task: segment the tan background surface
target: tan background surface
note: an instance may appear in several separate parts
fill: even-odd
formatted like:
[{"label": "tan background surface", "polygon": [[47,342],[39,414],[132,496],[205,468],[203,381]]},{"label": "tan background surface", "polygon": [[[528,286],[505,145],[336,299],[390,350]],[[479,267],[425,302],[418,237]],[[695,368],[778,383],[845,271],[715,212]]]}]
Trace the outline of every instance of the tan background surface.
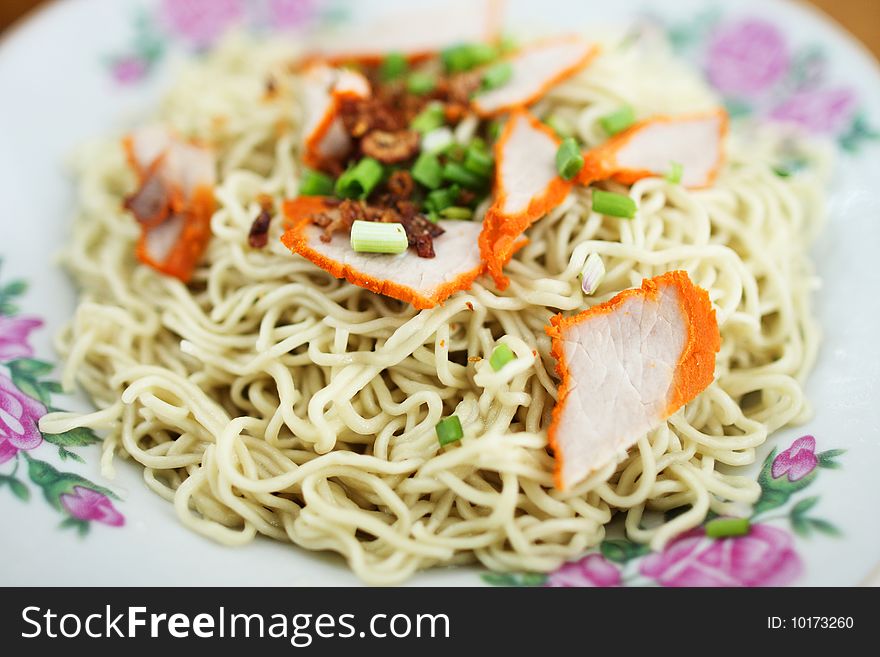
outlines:
[{"label": "tan background surface", "polygon": [[[815,5],[834,18],[864,43],[880,59],[880,0],[800,0],[809,4]],[[45,3],[48,0],[0,0],[0,34],[19,17]]]}]

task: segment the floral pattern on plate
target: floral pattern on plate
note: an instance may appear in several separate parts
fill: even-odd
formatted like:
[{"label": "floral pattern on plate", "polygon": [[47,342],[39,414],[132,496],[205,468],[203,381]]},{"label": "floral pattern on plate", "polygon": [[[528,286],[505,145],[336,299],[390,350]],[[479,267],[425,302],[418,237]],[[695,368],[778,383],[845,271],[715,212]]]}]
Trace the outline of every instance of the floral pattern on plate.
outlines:
[{"label": "floral pattern on plate", "polygon": [[59,434],[42,433],[38,427],[39,419],[49,410],[58,410],[51,405],[52,396],[62,392],[60,383],[47,377],[55,367],[50,363],[33,358],[33,349],[29,342],[31,332],[43,326],[40,318],[20,315],[16,300],[28,290],[25,280],[15,280],[5,283],[0,278],[0,489],[7,488],[18,501],[27,503],[31,498],[31,490],[26,481],[41,489],[45,501],[64,517],[60,526],[74,529],[85,535],[93,522],[115,527],[124,525],[125,519],[112,502],[119,499],[115,493],[73,472],[61,470],[34,455],[37,450],[50,445],[56,448],[60,460],[85,461],[74,449],[100,442],[100,438],[88,429],[78,428]]},{"label": "floral pattern on plate", "polygon": [[[810,513],[819,501],[819,496],[803,497],[791,504],[784,513],[767,514],[789,504],[791,498],[815,482],[819,468],[834,469],[840,467],[836,460],[844,450],[832,450],[816,453],[816,442],[814,436],[806,435],[797,439],[784,451],[773,450],[765,460],[759,478],[762,492],[750,515],[748,534],[715,539],[707,536],[705,523],[678,536],[659,552],[651,552],[647,546],[624,539],[604,540],[599,549],[548,574],[529,573],[523,574],[489,573],[481,576],[488,584],[505,586],[601,587],[653,584],[666,587],[720,586],[731,587],[782,586],[794,583],[804,572],[803,561],[798,554],[793,534],[805,539],[817,534],[832,537],[840,536],[839,530],[831,523]],[[778,525],[787,523],[791,531]]]},{"label": "floral pattern on plate", "polygon": [[106,66],[113,79],[120,85],[130,85],[146,78],[164,58],[169,46],[176,43],[192,51],[200,51],[210,47],[228,30],[241,27],[255,31],[278,31],[332,24],[344,18],[345,10],[334,0],[161,0],[153,11],[141,9],[133,17],[131,41],[128,46],[106,58]]},{"label": "floral pattern on plate", "polygon": [[794,47],[781,27],[759,16],[726,17],[716,6],[681,22],[666,22],[649,14],[636,33],[650,33],[660,27],[677,53],[699,64],[709,82],[721,95],[732,117],[748,117],[794,124],[810,133],[825,135],[834,139],[845,152],[857,152],[865,142],[880,139],[880,132],[870,124],[861,108],[857,90],[834,80],[830,73],[830,61],[826,49],[816,44]]}]

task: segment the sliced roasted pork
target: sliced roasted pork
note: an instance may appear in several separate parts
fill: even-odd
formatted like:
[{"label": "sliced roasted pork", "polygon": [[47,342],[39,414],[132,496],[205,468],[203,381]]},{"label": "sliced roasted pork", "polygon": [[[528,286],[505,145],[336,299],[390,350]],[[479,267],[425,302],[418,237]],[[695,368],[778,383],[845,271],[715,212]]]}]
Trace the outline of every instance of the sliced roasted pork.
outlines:
[{"label": "sliced roasted pork", "polygon": [[475,243],[479,227],[470,222],[456,221],[440,221],[445,234],[434,241],[436,258],[421,258],[410,249],[399,255],[364,253],[353,251],[347,236],[337,233],[327,243],[320,239],[322,231],[319,227],[311,225],[302,226],[285,235],[284,242],[287,246],[338,278],[346,278],[349,282],[377,293],[405,301],[419,309],[429,308],[441,303],[456,292],[468,288],[483,269]]},{"label": "sliced roasted pork", "polygon": [[548,435],[556,457],[555,481],[558,488],[568,489],[608,463],[620,460],[637,440],[695,397],[713,381],[716,355],[720,347],[720,336],[715,314],[706,291],[694,285],[685,271],[674,271],[643,281],[641,288],[625,290],[610,300],[570,317],[554,316],[546,330],[552,339],[552,352],[557,360],[556,370],[561,381]]},{"label": "sliced roasted pork", "polygon": [[341,114],[343,103],[347,100],[363,99],[369,97],[371,92],[368,80],[358,72],[319,64],[311,66],[302,75],[302,102],[304,117],[302,133],[303,149],[303,160],[308,166],[319,167],[325,162],[344,158],[349,152],[352,146],[352,141],[342,121]]},{"label": "sliced roasted pork", "polygon": [[314,221],[320,217],[335,221],[340,208],[319,197],[300,197],[285,204],[284,211],[290,226],[282,238],[283,243],[292,251],[299,254],[338,278],[344,278],[353,284],[409,303],[418,309],[432,308],[456,292],[468,288],[484,269],[477,244],[480,224],[468,221],[438,221],[443,234],[433,239],[434,258],[421,257],[410,248],[399,255],[356,252],[346,231],[334,232],[328,237],[323,227]]},{"label": "sliced roasted pork", "polygon": [[666,175],[676,165],[681,167],[681,183],[688,188],[705,188],[714,182],[724,157],[724,141],[728,127],[728,117],[723,109],[682,116],[659,116],[638,123],[596,148],[584,153],[585,163],[577,178],[578,183],[587,184],[600,180],[612,179],[625,184],[631,184],[645,177]]},{"label": "sliced roasted pork", "polygon": [[122,141],[130,163],[139,178],[139,187],[123,204],[141,224],[142,233],[135,252],[140,261],[158,271],[177,277],[185,282],[189,280],[210,239],[210,218],[214,208],[213,188],[216,181],[216,158],[210,149],[184,140],[162,125],[149,125],[134,131]]},{"label": "sliced roasted pork", "polygon": [[571,76],[587,65],[598,53],[598,47],[576,36],[549,39],[537,43],[507,57],[503,61],[511,66],[511,74],[509,80],[498,87],[479,94],[475,97],[472,103],[477,112],[484,116],[497,114],[514,108],[527,106],[539,100],[550,88]]},{"label": "sliced roasted pork", "polygon": [[480,238],[480,251],[498,288],[504,290],[509,282],[501,270],[522,243],[521,235],[530,225],[564,200],[572,185],[558,176],[555,161],[559,140],[551,129],[522,109],[512,113],[495,147],[496,162],[493,204],[487,212]]}]

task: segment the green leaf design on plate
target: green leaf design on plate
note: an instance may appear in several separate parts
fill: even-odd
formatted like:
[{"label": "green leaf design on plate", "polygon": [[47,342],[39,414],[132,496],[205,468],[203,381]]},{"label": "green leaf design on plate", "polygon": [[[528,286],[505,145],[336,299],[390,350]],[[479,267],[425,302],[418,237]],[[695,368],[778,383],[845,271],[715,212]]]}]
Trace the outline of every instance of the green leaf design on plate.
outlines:
[{"label": "green leaf design on plate", "polygon": [[163,38],[159,32],[152,15],[147,10],[140,10],[135,17],[134,24],[136,33],[134,41],[134,49],[139,56],[153,64],[163,56],[165,49],[165,44]]},{"label": "green leaf design on plate", "polygon": [[543,573],[526,573],[521,576],[521,586],[541,586],[547,581],[547,575]]},{"label": "green leaf design on plate", "polygon": [[816,82],[816,72],[820,70],[824,67],[826,61],[826,57],[822,48],[816,45],[811,45],[801,50],[792,58],[789,76],[796,88],[801,88]]},{"label": "green leaf design on plate", "polygon": [[37,381],[30,377],[17,374],[14,370],[11,371],[13,384],[23,393],[35,400],[39,401],[44,405],[48,405],[50,399],[48,393],[43,390]]},{"label": "green leaf design on plate", "polygon": [[41,362],[30,359],[22,359],[20,360],[14,360],[7,363],[12,380],[16,387],[23,393],[40,402],[44,405],[48,406],[51,400],[51,393],[44,389],[37,377],[27,370],[29,367],[33,367],[29,362]]},{"label": "green leaf design on plate", "polygon": [[23,358],[13,360],[8,362],[9,367],[14,368],[22,374],[35,377],[39,377],[49,373],[54,369],[54,365],[48,362],[31,358]]},{"label": "green leaf design on plate", "polygon": [[495,586],[517,586],[518,584],[515,575],[508,573],[489,572],[481,575],[481,579],[488,584]]},{"label": "green leaf design on plate", "polygon": [[85,446],[102,442],[101,438],[95,434],[93,430],[83,427],[77,427],[68,431],[62,433],[56,434],[43,433],[43,438],[50,443],[61,446]]},{"label": "green leaf design on plate", "polygon": [[730,118],[734,119],[749,116],[753,110],[751,105],[744,101],[733,98],[728,98],[723,101]]},{"label": "green leaf design on plate", "polygon": [[23,358],[10,361],[6,364],[9,369],[11,377],[15,385],[24,393],[34,399],[49,407],[52,393],[59,393],[63,391],[61,385],[53,380],[41,381],[42,377],[50,373],[54,368],[53,363],[31,358]]},{"label": "green leaf design on plate", "polygon": [[801,516],[790,516],[793,531],[799,536],[805,538],[809,537],[810,531],[810,522],[808,519]]},{"label": "green leaf design on plate", "polygon": [[763,512],[783,506],[787,503],[791,493],[781,490],[762,488],[762,494],[759,500],[755,505],[753,511],[753,517],[758,515]]},{"label": "green leaf design on plate", "polygon": [[74,473],[60,471],[48,463],[32,457],[26,452],[21,452],[25,456],[28,466],[28,474],[32,482],[40,487],[47,502],[59,511],[63,510],[60,499],[62,495],[73,492],[74,487],[79,486],[99,492],[113,499],[119,499],[117,495],[110,490],[98,485],[83,477]]},{"label": "green leaf design on plate", "polygon": [[778,480],[774,480],[772,476],[772,464],[777,454],[778,449],[774,447],[763,463],[758,478],[758,482],[762,490],[761,496],[755,505],[753,511],[753,517],[766,511],[783,506],[787,502],[793,491],[784,486],[781,486],[775,483],[781,480],[787,482],[787,477],[783,477]]},{"label": "green leaf design on plate", "polygon": [[758,480],[762,487],[762,489],[765,485],[765,480],[769,480],[773,478],[771,473],[773,460],[774,460],[778,452],[778,448],[774,447],[765,459],[759,474]]},{"label": "green leaf design on plate", "polygon": [[69,450],[62,446],[59,446],[58,449],[59,456],[62,460],[66,460],[70,459],[79,463],[85,463],[85,460],[76,453]]},{"label": "green leaf design on plate", "polygon": [[721,18],[721,11],[716,7],[712,7],[703,11],[696,13],[690,21],[668,27],[667,36],[674,50],[680,52],[698,44],[703,39],[705,35]]},{"label": "green leaf design on plate", "polygon": [[860,113],[855,116],[851,125],[844,133],[839,136],[838,143],[846,152],[853,153],[857,152],[861,146],[865,141],[880,139],[880,132],[871,127],[864,113]]},{"label": "green leaf design on plate", "polygon": [[489,572],[481,575],[481,579],[488,584],[495,586],[520,587],[531,587],[544,585],[548,577],[542,573],[525,573],[521,574],[509,573]]},{"label": "green leaf design on plate", "polygon": [[0,290],[0,294],[8,298],[22,295],[27,289],[27,282],[23,280],[17,279],[7,284]]},{"label": "green leaf design on plate", "polygon": [[611,561],[622,564],[626,563],[630,560],[647,554],[651,551],[648,546],[625,539],[610,539],[602,542],[600,546],[600,551],[603,556]]},{"label": "green leaf design on plate", "polygon": [[812,528],[819,532],[832,537],[838,537],[842,535],[842,532],[833,524],[825,520],[814,518],[807,519],[807,521]]},{"label": "green leaf design on plate", "polygon": [[12,475],[0,475],[0,488],[4,485],[8,485],[13,495],[22,501],[27,502],[30,498],[30,491],[23,483],[14,477],[14,471]]},{"label": "green leaf design on plate", "polygon": [[71,517],[68,517],[60,523],[60,528],[70,528],[75,530],[82,537],[88,534],[90,527],[90,522]]},{"label": "green leaf design on plate", "polygon": [[[7,315],[16,315],[20,309],[11,301],[21,295],[27,290],[27,281],[16,279],[0,287],[0,314]],[[0,259],[0,265],[2,265],[2,259]]]},{"label": "green leaf design on plate", "polygon": [[16,479],[11,479],[8,483],[14,495],[22,501],[27,502],[30,498],[30,491],[23,483]]},{"label": "green leaf design on plate", "polygon": [[319,5],[318,14],[320,22],[330,25],[336,25],[348,22],[350,18],[351,10],[344,4],[338,2],[320,3]]},{"label": "green leaf design on plate", "polygon": [[817,453],[818,465],[819,467],[829,469],[839,469],[842,465],[833,459],[842,455],[847,451],[844,449],[833,449]]},{"label": "green leaf design on plate", "polygon": [[791,516],[803,516],[812,508],[817,504],[820,498],[818,496],[814,496],[803,499],[793,506],[790,512]]}]

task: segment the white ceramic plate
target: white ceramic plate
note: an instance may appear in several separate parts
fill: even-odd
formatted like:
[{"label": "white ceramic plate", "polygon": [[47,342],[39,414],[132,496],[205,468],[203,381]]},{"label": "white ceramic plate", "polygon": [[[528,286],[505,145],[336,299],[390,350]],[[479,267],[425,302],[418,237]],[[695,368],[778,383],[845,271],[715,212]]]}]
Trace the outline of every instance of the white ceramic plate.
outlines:
[{"label": "white ceramic plate", "polygon": [[[120,462],[114,482],[102,480],[97,463],[99,451],[88,432],[45,438],[27,430],[43,409],[39,396],[60,408],[89,408],[85,399],[55,393],[51,336],[73,312],[76,292],[52,258],[68,235],[73,192],[61,164],[74,145],[144,117],[155,104],[176,58],[211,42],[226,26],[242,22],[258,30],[356,20],[394,5],[387,2],[329,3],[318,0],[60,0],[4,36],[0,48],[0,397],[0,585],[261,585],[356,584],[341,559],[262,539],[240,549],[220,546],[181,527],[171,506],[146,489],[138,467]],[[588,585],[640,584],[853,585],[867,580],[880,559],[880,485],[880,341],[876,335],[880,315],[880,185],[880,76],[875,62],[853,39],[821,16],[793,2],[754,0],[733,2],[621,0],[612,2],[509,2],[508,23],[562,27],[614,25],[666,30],[682,53],[706,74],[736,113],[760,120],[785,117],[836,142],[841,154],[830,199],[830,223],[815,251],[824,285],[817,297],[817,309],[826,333],[819,360],[806,388],[817,414],[805,427],[778,432],[760,455],[768,456],[762,482],[766,494],[750,537],[710,541],[697,531],[658,554],[643,554],[631,543],[615,542],[550,576],[549,582]],[[497,576],[476,568],[436,569],[413,578],[417,585],[545,584],[545,576]]]}]

